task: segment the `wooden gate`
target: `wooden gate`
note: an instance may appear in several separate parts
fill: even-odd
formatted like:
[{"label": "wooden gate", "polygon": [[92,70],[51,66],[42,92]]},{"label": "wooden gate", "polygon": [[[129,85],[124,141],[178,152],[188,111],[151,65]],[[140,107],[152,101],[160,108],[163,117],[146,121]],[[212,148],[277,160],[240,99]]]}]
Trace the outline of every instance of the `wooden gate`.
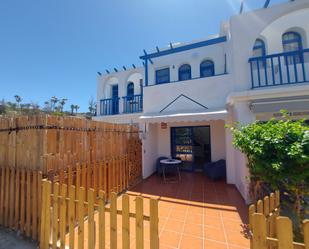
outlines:
[{"label": "wooden gate", "polygon": [[[143,249],[145,244],[149,243],[149,248],[154,249],[159,248],[158,219],[158,199],[145,199],[139,196],[134,198],[135,205],[132,205],[132,196],[125,194],[118,198],[115,192],[111,193],[110,199],[110,203],[106,205],[106,199],[105,192],[100,190],[97,198],[94,189],[89,189],[86,191],[84,187],[77,188],[73,185],[69,187],[64,184],[60,185],[59,183],[53,184],[49,181],[43,180],[42,204],[40,246],[41,249],[55,248],[76,248],[81,249],[85,248],[92,249],[96,248],[103,249],[107,244],[111,249],[115,249],[120,246],[125,249],[133,248]],[[131,242],[133,236],[135,240],[135,247]],[[117,208],[121,202],[121,209]]]},{"label": "wooden gate", "polygon": [[280,216],[280,195],[279,191],[274,192],[276,193],[271,193],[270,196],[266,196],[263,200],[259,200],[256,205],[252,204],[249,208],[249,225],[252,237],[250,249],[309,249],[309,220],[304,220],[303,225],[304,243],[298,243],[293,241],[293,234],[292,221],[287,217]]}]

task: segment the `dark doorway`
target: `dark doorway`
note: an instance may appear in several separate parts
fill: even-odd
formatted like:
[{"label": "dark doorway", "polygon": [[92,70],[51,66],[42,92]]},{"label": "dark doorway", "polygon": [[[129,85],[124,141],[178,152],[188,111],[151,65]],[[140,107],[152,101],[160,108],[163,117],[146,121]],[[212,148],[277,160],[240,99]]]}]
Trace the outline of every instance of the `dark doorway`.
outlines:
[{"label": "dark doorway", "polygon": [[210,126],[190,126],[188,127],[175,127],[171,128],[171,149],[173,157],[181,158],[183,162],[183,169],[191,171],[201,171],[204,164],[211,161],[211,154],[210,131]]}]

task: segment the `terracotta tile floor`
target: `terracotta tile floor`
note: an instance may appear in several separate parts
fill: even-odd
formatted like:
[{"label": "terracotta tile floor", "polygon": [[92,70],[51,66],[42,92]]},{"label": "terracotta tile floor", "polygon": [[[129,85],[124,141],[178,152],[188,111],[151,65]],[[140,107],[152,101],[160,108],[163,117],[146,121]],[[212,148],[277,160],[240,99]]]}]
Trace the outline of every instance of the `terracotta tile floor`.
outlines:
[{"label": "terracotta tile floor", "polygon": [[250,247],[249,240],[245,238],[243,225],[247,223],[247,207],[238,191],[233,185],[229,185],[224,182],[213,182],[201,173],[182,173],[182,181],[179,183],[166,183],[165,185],[159,177],[153,176],[134,187],[127,192],[132,196],[139,194],[143,196],[159,196],[159,224],[160,248],[209,249],[244,249]]},{"label": "terracotta tile floor", "polygon": [[[224,182],[212,182],[205,176],[200,173],[182,173],[182,181],[179,183],[163,183],[160,177],[153,176],[134,187],[127,192],[130,197],[130,212],[134,212],[135,208],[135,199],[137,195],[141,195],[145,197],[144,204],[144,209],[145,215],[149,215],[149,197],[159,197],[159,226],[160,248],[164,249],[167,248],[173,249],[177,248],[186,249],[249,249],[249,240],[245,238],[244,233],[243,224],[247,224],[247,208],[241,196],[235,187]],[[135,241],[135,219],[130,219],[130,248],[136,248]],[[109,238],[109,214],[106,212],[106,248],[110,247]],[[118,228],[118,248],[122,248],[121,243],[121,216],[118,214],[117,224]],[[149,223],[145,221],[144,226],[145,230],[144,232],[145,238],[149,238]],[[85,226],[85,249],[87,248],[87,242],[88,226],[86,221]],[[121,198],[118,198],[117,208],[121,210]],[[145,240],[145,249],[149,249],[149,241]],[[76,230],[75,243],[77,246],[77,232]],[[95,220],[98,225],[98,218],[96,213]],[[96,234],[98,234],[98,226],[96,226]]]}]

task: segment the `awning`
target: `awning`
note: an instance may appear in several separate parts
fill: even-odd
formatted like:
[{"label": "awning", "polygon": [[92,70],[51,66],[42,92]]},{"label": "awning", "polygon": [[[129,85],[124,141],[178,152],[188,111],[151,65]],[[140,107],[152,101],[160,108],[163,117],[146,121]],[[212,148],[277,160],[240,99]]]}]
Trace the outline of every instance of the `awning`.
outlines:
[{"label": "awning", "polygon": [[297,96],[293,97],[290,97],[278,98],[259,100],[252,101],[250,104],[250,109],[251,109],[253,113],[269,113],[280,112],[280,110],[294,111],[298,111],[309,110],[309,96]]},{"label": "awning", "polygon": [[202,121],[221,120],[225,120],[227,117],[228,112],[224,109],[220,110],[212,110],[208,110],[203,112],[190,112],[168,113],[155,113],[143,114],[145,115],[139,117],[139,121],[149,123],[172,122],[195,122]]}]

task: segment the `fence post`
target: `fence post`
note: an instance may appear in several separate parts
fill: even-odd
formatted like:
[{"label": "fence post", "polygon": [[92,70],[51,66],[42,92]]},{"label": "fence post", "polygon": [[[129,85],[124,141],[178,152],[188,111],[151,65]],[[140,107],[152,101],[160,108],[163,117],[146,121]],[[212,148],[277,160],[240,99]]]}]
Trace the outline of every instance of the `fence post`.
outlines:
[{"label": "fence post", "polygon": [[303,225],[304,239],[305,249],[309,249],[309,221],[308,219],[303,221]]},{"label": "fence post", "polygon": [[90,249],[94,249],[95,247],[95,237],[94,220],[94,195],[95,193],[94,189],[88,189],[88,248]]},{"label": "fence post", "polygon": [[129,195],[125,194],[122,197],[122,245],[123,249],[129,249],[130,247],[130,221],[129,214],[130,210],[129,203]]},{"label": "fence post", "polygon": [[136,248],[143,249],[144,247],[144,236],[143,215],[144,217],[143,208],[143,197],[139,196],[137,196],[136,199]]},{"label": "fence post", "polygon": [[110,198],[111,198],[110,211],[110,248],[113,249],[117,249],[117,194],[114,192],[112,192]]},{"label": "fence post", "polygon": [[278,216],[276,220],[277,233],[278,245],[278,249],[293,249],[293,234],[292,223],[290,219],[286,217],[282,217]]},{"label": "fence post", "polygon": [[50,230],[50,202],[51,188],[51,184],[48,180],[43,180],[42,199],[41,221],[40,244],[40,249],[47,249],[49,248]]},{"label": "fence post", "polygon": [[99,192],[99,249],[105,249],[105,194],[101,189]]},{"label": "fence post", "polygon": [[82,187],[77,191],[79,191],[78,194],[78,249],[83,249],[84,247],[84,209],[85,193],[85,189],[86,188]]},{"label": "fence post", "polygon": [[255,213],[254,215],[253,213],[253,235],[252,241],[253,248],[251,249],[267,249],[266,236],[266,219],[264,215],[259,213]]},{"label": "fence post", "polygon": [[159,242],[158,225],[159,221],[158,214],[158,200],[156,199],[150,199],[150,249],[158,249],[159,247]]},{"label": "fence post", "polygon": [[74,248],[74,241],[75,235],[74,231],[75,215],[75,195],[76,189],[74,185],[73,185],[69,187],[69,248]]},{"label": "fence post", "polygon": [[52,240],[53,242],[52,247],[53,249],[57,249],[58,234],[59,230],[58,231],[59,223],[58,225],[59,209],[58,205],[59,199],[58,201],[59,189],[59,183],[55,183],[54,185],[53,198],[53,211],[52,234]]}]

